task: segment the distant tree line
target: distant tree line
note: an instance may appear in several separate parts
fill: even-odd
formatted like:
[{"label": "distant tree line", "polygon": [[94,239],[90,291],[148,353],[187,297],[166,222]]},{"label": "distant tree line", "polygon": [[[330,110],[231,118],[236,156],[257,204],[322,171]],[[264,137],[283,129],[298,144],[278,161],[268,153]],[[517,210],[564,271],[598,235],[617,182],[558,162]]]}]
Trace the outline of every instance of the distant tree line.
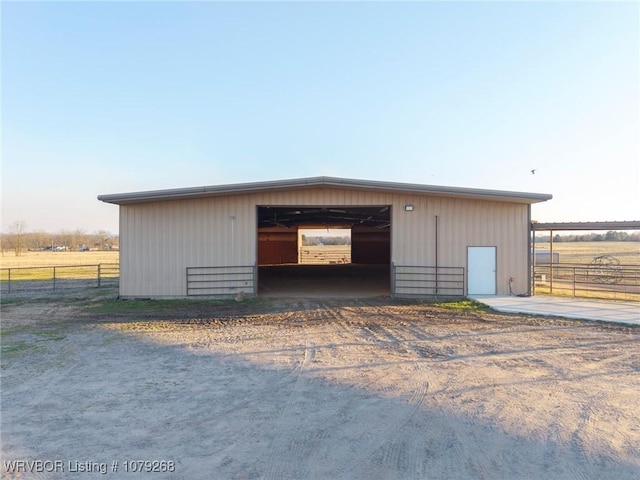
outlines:
[{"label": "distant tree line", "polygon": [[311,236],[309,237],[303,234],[302,237],[302,245],[305,246],[335,245],[351,245],[351,240],[350,236],[329,236],[325,237],[321,236]]},{"label": "distant tree line", "polygon": [[[609,231],[602,234],[598,233],[576,234],[556,234],[552,237],[554,242],[594,242],[607,241],[636,242],[640,241],[640,232],[636,232],[630,233],[622,231]],[[550,242],[550,235],[536,235],[536,241],[545,242]]]},{"label": "distant tree line", "polygon": [[43,251],[47,250],[60,251],[105,250],[119,249],[119,237],[104,230],[100,230],[93,233],[89,233],[80,229],[72,230],[65,230],[55,233],[40,231],[34,231],[28,232],[25,223],[19,220],[10,226],[9,232],[0,234],[0,249],[3,256],[8,252],[13,252],[17,257],[28,251]]}]

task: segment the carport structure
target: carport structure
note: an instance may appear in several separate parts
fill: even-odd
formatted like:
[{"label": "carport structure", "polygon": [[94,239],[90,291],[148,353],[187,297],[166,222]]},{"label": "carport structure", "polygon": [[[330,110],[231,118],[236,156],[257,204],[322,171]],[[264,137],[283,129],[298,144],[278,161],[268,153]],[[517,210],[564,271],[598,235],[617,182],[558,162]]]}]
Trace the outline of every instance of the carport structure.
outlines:
[{"label": "carport structure", "polygon": [[[534,277],[548,275],[548,285],[549,293],[554,293],[554,277],[560,270],[565,282],[570,276],[572,285],[572,293],[574,297],[581,291],[588,294],[595,292],[608,293],[621,291],[633,295],[637,295],[639,285],[638,280],[640,276],[638,267],[634,265],[607,264],[585,265],[566,264],[560,265],[554,256],[554,232],[563,231],[615,231],[640,230],[640,221],[599,221],[595,222],[557,222],[545,223],[533,222],[531,226],[533,243],[532,252],[536,252],[536,232],[549,232],[549,251],[545,262],[540,262],[536,259],[537,255],[533,255],[533,267]],[[603,255],[593,260],[604,259],[605,263],[610,259],[609,255]],[[532,284],[532,294],[536,293],[535,280]]]},{"label": "carport structure", "polygon": [[[549,194],[542,194],[322,177],[103,195],[98,200],[120,205],[120,293],[121,297],[250,296],[273,294],[285,295],[292,289],[308,288],[321,294],[384,294],[398,296],[463,296],[469,294],[508,294],[510,277],[514,287],[524,292],[530,285],[530,245],[531,204],[551,199]],[[345,228],[351,231],[351,265],[311,266],[297,265],[299,241],[298,231],[303,228]]]}]

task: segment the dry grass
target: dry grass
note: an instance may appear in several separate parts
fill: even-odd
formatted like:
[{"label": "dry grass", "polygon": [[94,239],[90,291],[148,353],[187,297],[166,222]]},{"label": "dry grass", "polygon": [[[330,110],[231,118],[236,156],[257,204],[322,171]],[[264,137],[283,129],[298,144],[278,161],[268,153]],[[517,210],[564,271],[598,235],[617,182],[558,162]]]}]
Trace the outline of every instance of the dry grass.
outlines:
[{"label": "dry grass", "polygon": [[104,263],[119,263],[119,251],[100,251],[78,252],[56,252],[46,251],[44,252],[25,252],[20,256],[16,256],[12,253],[5,253],[0,259],[0,268],[33,267],[54,266],[93,265]]},{"label": "dry grass", "polygon": [[[597,256],[606,254],[611,255],[619,259],[621,264],[630,265],[640,265],[640,242],[562,242],[553,244],[554,252],[559,253],[561,263],[571,263],[588,264]],[[119,251],[62,252],[48,252],[26,252],[20,256],[16,256],[12,253],[5,253],[0,259],[0,268],[31,267],[62,265],[96,265],[102,263],[119,263]],[[321,264],[344,259],[350,260],[350,246],[306,246],[302,248],[304,256],[302,263],[316,263],[319,259]],[[550,248],[548,243],[537,243],[535,248],[541,250]]]},{"label": "dry grass", "polygon": [[[553,251],[559,253],[559,263],[589,264],[596,256],[605,255],[610,255],[619,259],[621,264],[628,265],[640,265],[640,242],[563,242],[553,244]],[[549,244],[547,243],[536,243],[536,250],[549,250]]]},{"label": "dry grass", "polygon": [[[554,252],[559,254],[559,267],[554,269],[553,291],[548,278],[544,281],[536,282],[536,294],[551,293],[558,295],[633,301],[640,301],[640,291],[637,274],[632,273],[640,266],[640,242],[561,242],[552,244]],[[612,284],[595,282],[584,277],[587,273],[587,268],[594,258],[603,255],[609,255],[615,257],[620,263],[625,278]],[[536,250],[549,250],[549,243],[536,244]],[[581,265],[585,268],[574,269],[569,265]],[[577,283],[574,283],[574,272],[578,275]],[[549,277],[548,271],[540,270]],[[562,265],[570,266],[562,269]]]}]

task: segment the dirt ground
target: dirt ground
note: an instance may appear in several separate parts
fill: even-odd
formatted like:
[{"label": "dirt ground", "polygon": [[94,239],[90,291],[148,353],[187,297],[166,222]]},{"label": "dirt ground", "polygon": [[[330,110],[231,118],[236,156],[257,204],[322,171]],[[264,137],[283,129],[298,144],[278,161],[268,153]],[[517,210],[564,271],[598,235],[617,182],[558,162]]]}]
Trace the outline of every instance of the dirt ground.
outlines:
[{"label": "dirt ground", "polygon": [[640,478],[640,329],[586,322],[497,314],[474,307],[458,308],[378,297],[369,299],[275,299],[215,304],[206,302],[115,302],[106,292],[2,301],[1,453],[3,478],[304,479],[634,479]]}]

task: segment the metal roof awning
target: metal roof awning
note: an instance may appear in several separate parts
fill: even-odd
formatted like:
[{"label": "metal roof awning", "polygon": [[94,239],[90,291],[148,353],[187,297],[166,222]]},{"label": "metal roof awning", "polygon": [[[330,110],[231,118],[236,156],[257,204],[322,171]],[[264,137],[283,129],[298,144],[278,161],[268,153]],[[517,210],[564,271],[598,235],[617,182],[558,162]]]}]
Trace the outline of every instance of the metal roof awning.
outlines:
[{"label": "metal roof awning", "polygon": [[448,197],[512,202],[530,204],[550,200],[553,195],[547,194],[468,188],[403,183],[363,180],[321,176],[307,178],[260,182],[195,187],[113,194],[99,195],[98,200],[108,203],[118,204],[143,203],[147,202],[244,194],[267,191],[276,191],[324,187],[411,194],[418,194]]},{"label": "metal roof awning", "polygon": [[583,230],[587,231],[594,230],[633,230],[640,229],[640,221],[603,221],[599,222],[562,222],[546,223],[532,222],[532,230],[537,231],[578,231]]}]

